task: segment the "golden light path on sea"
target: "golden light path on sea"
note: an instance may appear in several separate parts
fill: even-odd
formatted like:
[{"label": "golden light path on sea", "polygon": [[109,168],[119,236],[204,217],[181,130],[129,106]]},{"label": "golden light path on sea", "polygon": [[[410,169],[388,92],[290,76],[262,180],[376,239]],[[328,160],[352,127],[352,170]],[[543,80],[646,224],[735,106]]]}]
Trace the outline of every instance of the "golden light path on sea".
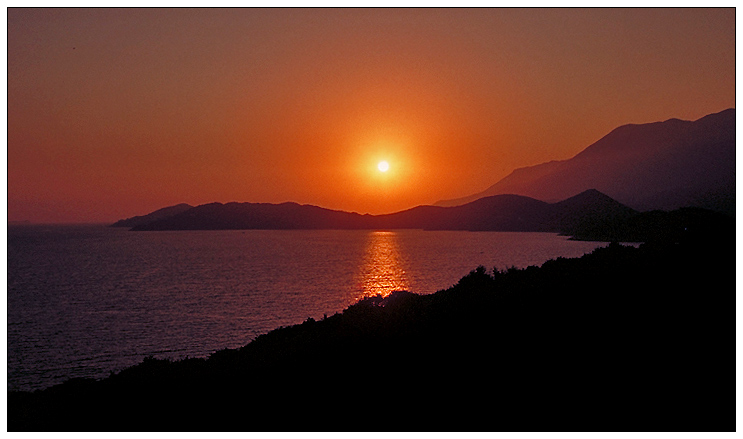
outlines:
[{"label": "golden light path on sea", "polygon": [[375,231],[369,233],[364,259],[361,270],[361,274],[358,286],[361,292],[361,298],[377,295],[387,296],[394,291],[409,290],[409,285],[406,279],[406,272],[403,266],[397,240],[397,234],[393,231]]}]

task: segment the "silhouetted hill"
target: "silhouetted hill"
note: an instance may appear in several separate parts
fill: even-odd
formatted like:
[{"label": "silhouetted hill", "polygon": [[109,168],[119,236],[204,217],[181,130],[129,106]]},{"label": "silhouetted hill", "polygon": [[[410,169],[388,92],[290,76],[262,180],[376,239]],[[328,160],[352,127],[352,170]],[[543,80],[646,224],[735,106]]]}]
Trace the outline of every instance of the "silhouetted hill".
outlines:
[{"label": "silhouetted hill", "polygon": [[[553,205],[549,222],[562,234],[570,236],[574,239],[630,242],[631,240],[617,232],[617,225],[624,223],[639,213],[596,190],[592,189]],[[593,231],[592,236],[585,232],[589,230]],[[591,239],[600,237],[602,239]]]},{"label": "silhouetted hill", "polygon": [[176,215],[135,226],[133,230],[216,230],[249,229],[347,229],[365,228],[365,216],[355,213],[336,211],[309,205],[301,205],[290,202],[280,204],[258,203],[240,203],[233,202],[225,204],[217,203],[211,203],[198,206]]},{"label": "silhouetted hill", "polygon": [[158,220],[167,218],[181,213],[192,208],[193,206],[183,203],[180,204],[163,208],[142,216],[137,216],[126,219],[122,219],[111,225],[111,227],[134,227],[152,222]]},{"label": "silhouetted hill", "polygon": [[542,219],[549,207],[547,203],[526,197],[511,195],[500,195],[482,199],[466,205],[450,208],[431,206],[422,206],[396,213],[374,217],[376,228],[402,229],[407,228],[413,228],[429,230],[486,230],[509,231],[538,231],[543,228]]},{"label": "silhouetted hill", "polygon": [[446,230],[568,232],[584,221],[605,221],[628,217],[636,212],[592,189],[559,203],[551,204],[527,197],[514,195],[502,195],[487,197],[465,205],[453,207],[419,206],[408,210],[386,215],[363,215],[292,203],[274,204],[250,203],[214,203],[198,206],[176,215],[135,226],[132,230],[187,230],[250,229],[405,229]]},{"label": "silhouetted hill", "polygon": [[501,194],[517,194],[551,202],[557,201],[585,190],[594,188],[624,204],[639,210],[674,209],[681,207],[701,207],[734,214],[735,188],[735,108],[709,115],[693,122],[673,119],[663,122],[620,126],[569,160],[551,162],[518,169],[481,193],[459,199],[439,201],[436,206],[451,206],[464,204],[483,197]]},{"label": "silhouetted hill", "polygon": [[577,259],[557,258],[537,267],[487,271],[481,266],[452,287],[427,296],[405,292],[367,298],[328,318],[273,330],[241,348],[217,351],[207,359],[160,360],[149,358],[104,380],[76,379],[40,392],[8,392],[8,431],[564,431],[736,431],[736,367],[735,250],[734,229],[703,222],[675,240],[658,239],[636,248],[614,244]]},{"label": "silhouetted hill", "polygon": [[377,224],[389,228],[420,228],[428,230],[508,231],[552,232],[567,234],[579,224],[586,222],[614,221],[631,217],[635,211],[617,202],[595,190],[589,190],[561,202],[552,204],[519,195],[500,195],[482,198],[468,204],[454,207],[422,206],[398,213],[374,217],[381,221]]}]

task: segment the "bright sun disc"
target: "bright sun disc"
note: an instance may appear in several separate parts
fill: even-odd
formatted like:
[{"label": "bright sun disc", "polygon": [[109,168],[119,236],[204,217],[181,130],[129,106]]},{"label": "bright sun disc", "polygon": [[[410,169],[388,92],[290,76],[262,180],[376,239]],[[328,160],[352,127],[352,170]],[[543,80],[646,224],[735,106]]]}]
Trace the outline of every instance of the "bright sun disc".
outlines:
[{"label": "bright sun disc", "polygon": [[379,171],[384,172],[386,172],[389,168],[389,164],[385,161],[381,161],[380,163],[379,161],[378,167]]}]

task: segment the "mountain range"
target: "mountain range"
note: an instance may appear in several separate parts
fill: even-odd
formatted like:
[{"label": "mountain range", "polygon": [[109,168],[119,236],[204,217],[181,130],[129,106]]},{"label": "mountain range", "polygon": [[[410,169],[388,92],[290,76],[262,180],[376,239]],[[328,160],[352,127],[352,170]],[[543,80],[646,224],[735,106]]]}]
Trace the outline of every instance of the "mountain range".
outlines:
[{"label": "mountain range", "polygon": [[530,167],[518,169],[483,192],[468,197],[440,202],[385,215],[364,215],[289,202],[280,204],[258,203],[212,203],[196,206],[181,204],[160,209],[149,214],[118,221],[113,226],[131,228],[136,231],[163,230],[286,229],[401,229],[552,232],[573,236],[578,239],[617,240],[644,240],[651,236],[683,230],[701,217],[724,221],[714,210],[732,219],[735,212],[735,109],[729,109],[692,122],[673,119],[663,122],[620,126],[569,160],[553,161]]},{"label": "mountain range", "polygon": [[735,109],[728,109],[693,121],[674,119],[661,122],[620,126],[570,159],[559,161],[553,161],[518,169],[482,192],[466,197],[436,202],[435,206],[454,206],[466,204],[484,197],[503,194],[517,194],[549,202],[555,202],[589,189],[596,189],[621,203],[640,211],[659,209],[668,210],[693,206],[734,214],[735,208]]},{"label": "mountain range", "polygon": [[183,204],[158,210],[150,214],[119,221],[112,226],[129,227],[136,231],[171,230],[280,229],[414,229],[437,230],[504,231],[526,231],[570,233],[586,222],[594,224],[627,219],[638,213],[595,190],[589,190],[558,203],[548,203],[528,197],[513,195],[499,195],[480,199],[465,205],[452,207],[420,206],[396,213],[381,215],[365,215],[294,203],[271,204],[267,203],[211,203],[193,207]]},{"label": "mountain range", "polygon": [[383,215],[365,215],[294,203],[271,204],[267,203],[211,203],[193,207],[183,204],[161,209],[150,214],[119,221],[112,226],[129,227],[135,231],[268,229],[273,230],[300,229],[344,229],[367,230],[412,229],[436,230],[544,232],[557,233],[581,240],[640,242],[657,239],[678,240],[701,224],[728,227],[735,221],[731,215],[700,208],[682,208],[670,212],[660,211],[640,212],[623,205],[595,189],[591,189],[557,203],[550,203],[519,195],[499,195],[486,197],[464,205],[448,207],[434,206],[421,206],[395,213]]}]

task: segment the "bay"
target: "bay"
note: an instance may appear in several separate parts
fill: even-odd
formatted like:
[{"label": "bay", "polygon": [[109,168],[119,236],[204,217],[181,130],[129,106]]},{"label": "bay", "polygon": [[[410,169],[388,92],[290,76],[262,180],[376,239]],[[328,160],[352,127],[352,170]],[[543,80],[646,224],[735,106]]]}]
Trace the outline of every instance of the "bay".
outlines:
[{"label": "bay", "polygon": [[160,358],[205,357],[220,349],[241,347],[259,335],[276,328],[339,312],[364,297],[402,289],[426,295],[449,287],[480,264],[489,269],[537,265],[558,257],[578,257],[606,243],[573,241],[555,234],[543,233],[398,230],[389,231],[301,230],[274,231],[262,230],[149,232],[136,232],[99,225],[73,226],[31,226],[8,227],[8,390],[37,390],[77,377],[101,378],[138,362],[150,355]]}]

